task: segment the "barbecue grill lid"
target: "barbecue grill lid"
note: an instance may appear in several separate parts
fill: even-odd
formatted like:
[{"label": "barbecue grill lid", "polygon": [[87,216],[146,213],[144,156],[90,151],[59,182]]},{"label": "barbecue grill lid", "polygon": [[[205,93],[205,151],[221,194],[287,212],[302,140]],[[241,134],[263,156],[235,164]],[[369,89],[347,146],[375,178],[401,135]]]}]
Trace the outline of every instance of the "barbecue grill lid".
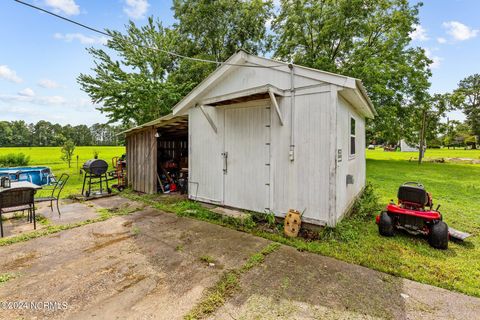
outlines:
[{"label": "barbecue grill lid", "polygon": [[101,159],[90,159],[85,162],[82,167],[85,171],[90,173],[101,174],[105,173],[108,169],[108,163],[105,161]]}]

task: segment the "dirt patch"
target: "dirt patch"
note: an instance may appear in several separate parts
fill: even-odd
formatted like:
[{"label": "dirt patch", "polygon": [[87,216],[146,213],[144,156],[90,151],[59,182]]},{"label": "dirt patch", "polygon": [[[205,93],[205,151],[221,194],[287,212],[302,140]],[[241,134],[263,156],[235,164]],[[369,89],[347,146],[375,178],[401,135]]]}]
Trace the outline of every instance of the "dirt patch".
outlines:
[{"label": "dirt patch", "polygon": [[97,242],[94,246],[84,249],[84,252],[89,253],[99,250],[117,243],[128,239],[132,237],[132,235],[128,235],[126,236],[118,237],[105,241],[101,242]]},{"label": "dirt patch", "polygon": [[22,254],[18,257],[13,259],[13,260],[8,262],[3,265],[2,269],[8,270],[13,269],[25,268],[33,264],[35,259],[37,259],[39,256],[38,252],[34,251],[33,251],[23,254]]}]

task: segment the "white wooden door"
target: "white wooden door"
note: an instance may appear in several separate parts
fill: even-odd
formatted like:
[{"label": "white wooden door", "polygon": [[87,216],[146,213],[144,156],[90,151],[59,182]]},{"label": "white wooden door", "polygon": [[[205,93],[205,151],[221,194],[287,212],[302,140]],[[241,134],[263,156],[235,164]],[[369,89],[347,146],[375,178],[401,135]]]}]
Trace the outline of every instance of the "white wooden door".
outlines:
[{"label": "white wooden door", "polygon": [[228,206],[260,212],[264,212],[269,209],[270,159],[270,108],[267,104],[262,106],[251,107],[225,108],[225,155],[226,157],[224,165],[224,204]]}]

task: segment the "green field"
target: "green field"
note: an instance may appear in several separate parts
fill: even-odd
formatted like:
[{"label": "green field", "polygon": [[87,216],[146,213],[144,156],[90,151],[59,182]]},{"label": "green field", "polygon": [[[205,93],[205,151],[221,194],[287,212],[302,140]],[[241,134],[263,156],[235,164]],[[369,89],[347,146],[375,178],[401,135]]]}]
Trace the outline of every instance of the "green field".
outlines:
[{"label": "green field", "polygon": [[[406,181],[417,181],[423,183],[428,191],[432,193],[435,205],[440,204],[444,219],[450,226],[474,234],[464,243],[451,242],[447,251],[432,249],[424,238],[401,234],[391,238],[380,237],[373,217],[367,219],[345,218],[332,233],[316,241],[305,241],[301,239],[287,239],[279,235],[258,233],[263,236],[301,249],[326,255],[403,277],[480,297],[480,239],[478,235],[480,231],[480,164],[442,163],[427,162],[419,166],[416,162],[408,160],[418,157],[416,153],[389,152],[378,150],[367,150],[367,180],[372,183],[381,203],[385,204],[391,199],[395,199],[398,186]],[[0,148],[0,154],[23,152],[31,157],[31,165],[43,165],[51,167],[56,175],[66,172],[72,176],[64,195],[80,193],[82,180],[74,160],[70,169],[60,158],[60,147],[55,148]],[[125,147],[77,147],[75,153],[79,158],[79,167],[87,160],[93,157],[93,151],[98,149],[100,158],[111,162],[111,158],[125,152]],[[480,159],[480,150],[456,150],[427,150],[426,158],[461,158]]]},{"label": "green field", "polygon": [[[125,153],[125,147],[95,146],[88,146],[86,147],[76,147],[74,153],[73,159],[71,164],[71,168],[69,168],[67,163],[61,160],[61,147],[28,147],[0,148],[0,155],[3,155],[11,153],[23,153],[30,156],[30,161],[29,166],[46,166],[51,168],[56,176],[59,177],[62,173],[66,173],[70,175],[70,178],[64,190],[62,197],[66,197],[73,194],[79,194],[81,191],[83,181],[83,177],[80,173],[80,169],[85,161],[94,157],[94,151],[98,151],[100,159],[105,159],[111,168],[111,159],[115,156],[120,156]],[[78,157],[78,166],[77,163],[77,155]]]}]

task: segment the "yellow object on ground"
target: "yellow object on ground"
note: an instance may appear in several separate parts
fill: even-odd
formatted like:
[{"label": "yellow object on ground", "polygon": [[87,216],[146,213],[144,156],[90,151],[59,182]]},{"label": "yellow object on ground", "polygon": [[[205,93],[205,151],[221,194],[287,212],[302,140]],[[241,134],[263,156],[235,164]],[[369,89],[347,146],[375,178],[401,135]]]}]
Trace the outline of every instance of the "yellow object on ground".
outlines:
[{"label": "yellow object on ground", "polygon": [[286,236],[291,237],[297,237],[301,226],[301,214],[298,210],[290,209],[285,218],[284,225],[284,232]]}]

